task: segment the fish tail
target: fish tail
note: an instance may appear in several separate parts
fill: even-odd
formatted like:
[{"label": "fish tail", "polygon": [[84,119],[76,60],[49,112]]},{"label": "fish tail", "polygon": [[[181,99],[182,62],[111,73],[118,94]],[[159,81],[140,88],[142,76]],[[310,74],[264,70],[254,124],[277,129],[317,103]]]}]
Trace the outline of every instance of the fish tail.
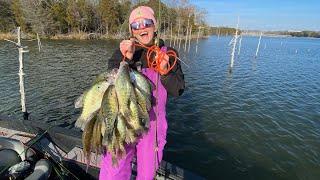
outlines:
[{"label": "fish tail", "polygon": [[87,153],[86,160],[86,174],[88,171],[88,169],[90,165],[91,156],[91,152],[90,151],[88,155]]},{"label": "fish tail", "polygon": [[123,157],[126,153],[125,146],[124,148],[124,143],[123,142],[119,142],[119,151],[120,157]]},{"label": "fish tail", "polygon": [[131,143],[135,142],[136,138],[135,135],[131,130],[127,129],[127,133],[126,136],[125,141],[127,144],[131,144]]},{"label": "fish tail", "polygon": [[123,108],[121,114],[123,117],[127,117],[131,115],[130,109],[128,107],[124,107],[126,108]]},{"label": "fish tail", "polygon": [[80,128],[82,129],[80,130],[84,130],[85,126],[86,126],[85,119],[80,116],[77,120],[75,124],[75,127]]},{"label": "fish tail", "polygon": [[82,108],[83,107],[83,103],[85,95],[86,95],[87,91],[86,91],[82,94],[75,100],[74,105],[75,108]]},{"label": "fish tail", "polygon": [[118,166],[118,162],[117,158],[115,154],[112,154],[112,163],[113,167]]},{"label": "fish tail", "polygon": [[150,125],[150,121],[149,118],[145,118],[147,119],[144,119],[144,124],[143,125],[144,131],[148,131]]}]

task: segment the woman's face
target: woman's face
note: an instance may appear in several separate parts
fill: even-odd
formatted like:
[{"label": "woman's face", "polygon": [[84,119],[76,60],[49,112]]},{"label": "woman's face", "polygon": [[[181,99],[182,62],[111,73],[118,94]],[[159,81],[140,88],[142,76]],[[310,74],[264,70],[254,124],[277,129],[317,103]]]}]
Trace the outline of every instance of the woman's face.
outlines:
[{"label": "woman's face", "polygon": [[155,26],[152,24],[153,25],[144,26],[143,20],[145,20],[142,18],[140,18],[136,20],[133,22],[138,22],[140,24],[139,29],[130,28],[132,29],[133,36],[142,44],[145,45],[151,45],[153,42],[154,34],[155,30]]}]

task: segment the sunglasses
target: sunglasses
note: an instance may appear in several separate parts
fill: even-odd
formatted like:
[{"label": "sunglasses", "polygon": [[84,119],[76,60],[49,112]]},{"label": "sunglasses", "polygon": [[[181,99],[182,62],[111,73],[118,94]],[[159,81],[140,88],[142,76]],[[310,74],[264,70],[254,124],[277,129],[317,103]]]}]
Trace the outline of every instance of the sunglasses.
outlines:
[{"label": "sunglasses", "polygon": [[154,23],[152,19],[143,19],[143,20],[139,22],[135,22],[131,23],[131,29],[136,30],[144,29],[150,27],[154,25]]}]

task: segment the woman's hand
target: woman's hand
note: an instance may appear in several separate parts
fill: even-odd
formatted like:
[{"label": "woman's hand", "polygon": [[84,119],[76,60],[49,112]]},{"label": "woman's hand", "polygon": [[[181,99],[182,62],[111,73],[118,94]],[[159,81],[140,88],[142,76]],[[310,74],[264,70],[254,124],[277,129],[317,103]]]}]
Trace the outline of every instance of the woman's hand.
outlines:
[{"label": "woman's hand", "polygon": [[135,42],[133,38],[129,39],[131,40],[124,40],[120,42],[120,50],[123,56],[130,60],[132,60],[134,52],[135,52]]}]

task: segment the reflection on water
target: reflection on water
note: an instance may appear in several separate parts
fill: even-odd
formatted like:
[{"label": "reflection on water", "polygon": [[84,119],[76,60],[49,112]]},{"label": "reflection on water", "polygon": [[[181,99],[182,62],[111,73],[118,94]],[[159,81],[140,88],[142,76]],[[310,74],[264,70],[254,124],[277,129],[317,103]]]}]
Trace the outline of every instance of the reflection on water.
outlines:
[{"label": "reflection on water", "polygon": [[[189,67],[183,65],[187,87],[182,97],[170,99],[167,107],[168,111],[169,130],[165,155],[166,160],[211,179],[319,179],[320,175],[320,67],[320,40],[314,39],[284,38],[262,38],[262,44],[258,58],[254,58],[258,38],[252,37],[243,37],[241,54],[235,58],[234,68],[231,75],[228,71],[230,57],[228,44],[232,37],[212,37],[199,41],[198,54],[195,53],[195,43],[191,43],[191,50],[188,55],[180,51],[181,58],[187,63]],[[30,48],[30,54],[25,60],[27,107],[31,113],[31,119],[53,123],[62,122],[73,122],[79,115],[80,111],[73,108],[73,102],[82,91],[88,87],[95,75],[104,71],[108,58],[116,47],[118,42],[114,41],[44,41],[42,53],[37,52],[36,43],[25,42]],[[15,48],[1,40],[0,45],[0,114],[6,114],[12,116],[20,115],[20,100],[17,71],[18,67],[17,52]]]}]

